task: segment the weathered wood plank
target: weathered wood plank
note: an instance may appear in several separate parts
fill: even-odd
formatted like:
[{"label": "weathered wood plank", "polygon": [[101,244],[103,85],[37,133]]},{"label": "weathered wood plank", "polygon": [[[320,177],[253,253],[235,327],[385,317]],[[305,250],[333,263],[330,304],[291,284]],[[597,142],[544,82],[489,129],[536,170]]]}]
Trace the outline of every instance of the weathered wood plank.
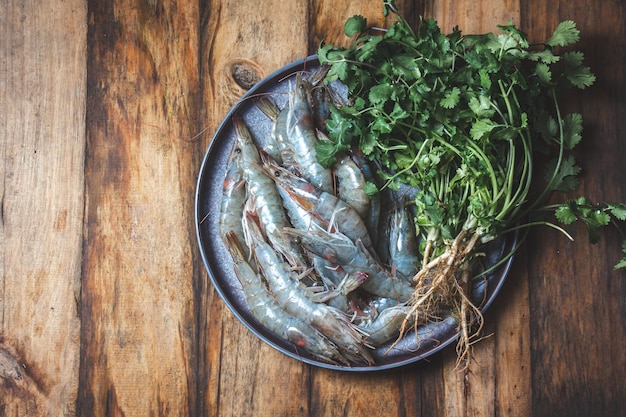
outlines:
[{"label": "weathered wood plank", "polygon": [[493,304],[485,314],[485,326],[483,330],[483,339],[474,344],[472,361],[466,372],[455,368],[456,354],[453,348],[444,352],[443,375],[444,385],[442,392],[446,399],[445,404],[446,415],[457,416],[488,415],[526,416],[530,415],[532,396],[531,380],[529,306],[528,293],[528,278],[526,272],[525,251],[518,252],[515,262],[502,290]]},{"label": "weathered wood plank", "polygon": [[[363,14],[371,24],[384,26],[380,1],[353,2],[246,0],[238,3],[214,1],[197,4],[123,1],[89,2],[70,1],[54,6],[0,1],[0,92],[2,141],[0,147],[0,241],[0,415],[208,415],[212,416],[441,415],[620,415],[624,405],[621,389],[626,367],[622,341],[626,334],[623,272],[610,272],[620,253],[618,236],[611,235],[599,245],[587,246],[584,227],[574,225],[575,244],[549,229],[533,231],[498,299],[486,314],[488,338],[475,345],[474,360],[467,373],[456,372],[453,346],[424,362],[398,370],[365,374],[339,373],[311,367],[284,356],[249,333],[225,307],[209,283],[197,254],[193,223],[193,195],[200,159],[218,123],[251,83],[283,65],[314,52],[322,39],[347,45],[342,23],[353,14]],[[622,163],[626,148],[618,133],[624,130],[624,18],[624,5],[614,0],[591,12],[583,0],[540,5],[526,1],[416,1],[397,4],[410,20],[434,15],[446,33],[457,25],[466,33],[496,30],[495,25],[512,19],[535,40],[545,39],[560,20],[573,18],[582,30],[581,46],[599,81],[583,95],[572,94],[566,101],[567,110],[581,111],[585,119],[585,142],[579,152],[585,174],[581,191],[597,200],[626,201]],[[85,162],[85,100],[87,96],[87,151]],[[84,249],[82,294],[80,289],[82,245]]]},{"label": "weathered wood plank", "polygon": [[[443,393],[445,414],[453,416],[462,415],[511,415],[522,416],[529,415],[531,401],[530,376],[530,364],[528,360],[530,330],[526,321],[529,314],[527,276],[521,271],[514,270],[521,262],[516,262],[507,283],[495,303],[487,313],[483,333],[487,337],[473,346],[473,359],[467,371],[461,372],[455,368],[456,354],[453,349],[444,352],[443,373],[444,382]],[[512,21],[519,26],[521,18],[519,1],[512,0],[503,2],[481,1],[445,2],[426,2],[425,17],[434,17],[445,34],[457,26],[466,34],[492,32],[498,32],[497,25]]]},{"label": "weathered wood plank", "polygon": [[[534,415],[624,415],[624,376],[626,372],[624,349],[626,306],[626,284],[624,271],[612,272],[612,267],[622,255],[619,250],[620,240],[612,231],[603,235],[601,244],[588,245],[584,226],[576,225],[570,229],[576,241],[571,242],[553,231],[534,231],[529,256],[533,261],[529,266],[531,296],[532,372]],[[597,76],[596,84],[583,93],[573,92],[562,101],[566,112],[581,112],[584,119],[583,141],[577,154],[582,173],[580,193],[596,201],[626,201],[624,158],[626,146],[621,134],[626,128],[624,90],[624,73],[626,42],[625,32],[626,8],[623,1],[603,2],[600,8],[584,2],[554,2],[548,6],[524,1],[522,6],[525,28],[532,39],[542,40],[549,36],[560,21],[573,19],[581,31],[581,40],[575,48],[584,52],[586,62]]]},{"label": "weathered wood plank", "polygon": [[[336,415],[357,415],[380,414],[391,415],[402,414],[406,405],[401,399],[404,386],[400,377],[401,371],[378,372],[370,374],[362,374],[344,373],[313,368],[311,382],[312,399],[311,415],[317,416]],[[358,3],[348,1],[314,2],[312,16],[310,23],[310,52],[314,54],[322,41],[348,47],[351,41],[343,32],[345,20],[357,14],[366,18],[369,26],[387,27],[387,23],[383,13],[382,3],[378,1],[365,1]],[[419,409],[419,405],[409,401],[408,408]],[[410,381],[410,391],[414,391],[414,381]]]},{"label": "weathered wood plank", "polygon": [[522,417],[531,415],[532,394],[531,373],[532,365],[530,357],[530,327],[529,290],[526,252],[525,248],[518,250],[509,276],[500,294],[487,314],[486,320],[493,321],[494,325],[493,337],[495,346],[493,352],[495,363],[492,374],[485,377],[493,380],[495,393],[494,404],[494,415],[518,416]]},{"label": "weathered wood plank", "polygon": [[389,22],[394,22],[393,17],[385,18],[383,14],[382,2],[378,1],[370,0],[358,2],[342,1],[329,2],[327,1],[318,1],[312,0],[311,7],[308,35],[310,53],[316,53],[319,46],[323,42],[346,47],[353,41],[344,34],[344,24],[347,19],[355,15],[360,15],[367,19],[368,26],[373,27],[387,27]]},{"label": "weathered wood plank", "polygon": [[193,415],[197,413],[197,355],[194,295],[194,241],[192,231],[194,175],[192,168],[197,167],[199,144],[187,140],[197,133],[199,98],[198,32],[199,6],[192,2],[177,2],[89,1],[89,21],[88,82],[86,188],[87,193],[85,251],[83,278],[79,411],[81,415]]},{"label": "weathered wood plank", "polygon": [[0,130],[0,266],[0,415],[35,415],[68,416],[74,414],[78,380],[79,342],[79,303],[84,197],[83,183],[85,94],[86,6],[81,0],[54,4],[32,1],[18,2],[0,1]]},{"label": "weathered wood plank", "polygon": [[515,0],[493,1],[494,0],[476,1],[456,1],[452,0],[438,1],[430,0],[426,2],[425,11],[425,17],[434,17],[439,24],[443,33],[449,33],[457,26],[466,34],[491,32],[490,31],[496,32],[498,24],[506,24],[509,20],[518,25],[520,20],[520,0]]},{"label": "weathered wood plank", "polygon": [[[304,1],[287,2],[274,0],[260,2],[246,0],[235,3],[219,1],[210,2],[202,12],[201,43],[202,98],[207,134],[202,139],[203,145],[207,146],[215,129],[232,106],[250,87],[270,73],[293,61],[307,56],[307,39],[308,3]],[[205,351],[208,383],[204,397],[206,414],[213,416],[308,415],[308,366],[287,357],[265,344],[248,331],[223,304],[211,285],[207,291],[207,321]]]}]

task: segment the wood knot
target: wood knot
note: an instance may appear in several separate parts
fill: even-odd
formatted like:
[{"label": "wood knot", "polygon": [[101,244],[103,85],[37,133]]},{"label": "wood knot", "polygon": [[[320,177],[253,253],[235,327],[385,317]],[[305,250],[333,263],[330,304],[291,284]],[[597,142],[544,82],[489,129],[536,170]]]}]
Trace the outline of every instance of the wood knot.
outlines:
[{"label": "wood knot", "polygon": [[16,359],[8,352],[1,348],[0,349],[0,378],[9,379],[15,381],[20,381],[23,379],[23,375],[19,365]]},{"label": "wood knot", "polygon": [[263,71],[261,67],[252,61],[243,59],[237,59],[229,62],[228,66],[230,75],[237,85],[247,91],[263,78]]}]

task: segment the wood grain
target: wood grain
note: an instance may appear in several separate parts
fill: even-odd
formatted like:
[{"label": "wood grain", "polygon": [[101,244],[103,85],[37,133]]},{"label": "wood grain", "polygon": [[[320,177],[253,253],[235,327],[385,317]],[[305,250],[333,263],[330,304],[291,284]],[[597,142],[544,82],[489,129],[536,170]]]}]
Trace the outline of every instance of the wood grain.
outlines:
[{"label": "wood grain", "polygon": [[[285,2],[274,0],[261,2],[246,0],[233,5],[230,1],[214,1],[203,11],[202,28],[202,85],[208,130],[214,131],[232,105],[255,83],[273,71],[297,59],[306,57],[306,28],[308,16],[307,3],[302,1]],[[308,408],[300,401],[279,401],[284,394],[300,400],[306,398],[308,367],[298,362],[285,359],[283,355],[263,343],[243,327],[210,288],[207,307],[210,324],[206,329],[207,341],[204,346],[208,371],[208,381],[205,412],[211,415],[255,416],[260,415],[308,415]],[[201,142],[206,145],[211,138],[208,134]]]},{"label": "wood grain", "polygon": [[[626,358],[623,341],[626,335],[626,325],[623,319],[626,315],[626,272],[612,272],[612,266],[620,258],[618,234],[610,233],[597,245],[588,245],[585,229],[581,224],[571,229],[576,242],[570,242],[557,233],[536,230],[533,235],[528,258],[534,261],[528,265],[531,294],[531,351],[533,362],[532,383],[537,388],[533,393],[533,412],[537,415],[624,415],[623,389]],[[577,156],[583,170],[580,193],[596,201],[626,201],[624,166],[626,146],[619,133],[625,129],[624,113],[626,105],[623,95],[626,40],[625,36],[626,7],[622,1],[605,2],[603,8],[590,8],[582,2],[574,4],[559,1],[548,7],[539,7],[523,1],[523,12],[534,19],[526,19],[525,27],[532,39],[545,39],[560,21],[570,19],[575,21],[582,32],[579,47],[597,77],[597,83],[582,94],[573,93],[566,102],[566,112],[582,112],[584,119],[584,140]],[[616,390],[606,387],[623,387]]]},{"label": "wood grain", "polygon": [[194,246],[190,235],[193,192],[193,174],[189,167],[197,160],[198,144],[188,140],[196,133],[198,120],[198,9],[195,3],[119,2],[89,2],[89,43],[86,181],[87,202],[82,294],[81,360],[79,410],[81,415],[197,414],[197,354],[194,299]]},{"label": "wood grain", "polygon": [[[485,339],[474,345],[474,359],[466,372],[458,372],[453,345],[421,362],[400,369],[367,373],[335,372],[303,364],[276,351],[251,334],[223,304],[204,270],[195,238],[194,191],[202,158],[217,127],[233,104],[258,80],[286,64],[314,53],[321,41],[348,45],[342,26],[351,15],[362,14],[371,25],[387,26],[394,17],[383,18],[381,1],[315,0],[205,0],[198,2],[143,0],[69,0],[53,4],[0,0],[0,246],[0,416],[112,416],[116,415],[271,416],[555,416],[622,415],[626,405],[622,387],[626,374],[624,349],[626,306],[624,271],[612,272],[612,266],[621,256],[619,235],[609,233],[599,245],[587,245],[584,225],[573,225],[574,243],[550,229],[534,229],[516,258],[502,291],[486,314]],[[626,101],[623,97],[626,60],[626,8],[620,0],[610,0],[595,8],[583,0],[556,1],[543,4],[522,0],[397,1],[406,19],[418,24],[420,16],[436,18],[445,33],[458,25],[466,34],[497,30],[496,25],[512,20],[534,40],[544,40],[562,19],[574,19],[583,33],[580,46],[599,81],[589,90],[564,97],[566,110],[582,112],[585,122],[584,141],[578,154],[584,173],[580,191],[595,200],[626,201],[623,166]]]},{"label": "wood grain", "polygon": [[506,24],[510,21],[519,26],[520,19],[520,0],[488,1],[462,1],[446,0],[440,1],[428,0],[425,6],[425,16],[435,18],[444,33],[450,33],[457,25],[463,33],[468,34],[492,32],[497,32],[497,25]]},{"label": "wood grain", "polygon": [[0,2],[0,48],[2,59],[0,66],[0,130],[2,137],[0,145],[0,237],[0,393],[0,415],[42,415],[61,416],[74,414],[78,382],[79,334],[79,308],[84,196],[83,178],[86,84],[86,8],[82,1],[70,1],[57,5],[34,1],[4,2]]},{"label": "wood grain", "polygon": [[[525,318],[529,315],[527,278],[523,272],[514,270],[509,278],[501,294],[486,315],[486,324],[483,334],[485,338],[473,346],[473,360],[466,372],[460,372],[456,367],[456,353],[452,349],[445,352],[442,367],[442,374],[444,381],[443,391],[445,400],[444,406],[446,415],[460,416],[489,415],[525,416],[530,415],[531,388],[528,338],[530,330]],[[444,33],[451,32],[456,25],[464,34],[497,32],[497,25],[511,21],[519,25],[520,17],[520,5],[518,1],[494,2],[490,3],[470,1],[448,1],[434,2],[425,3],[424,17],[434,17]]]}]

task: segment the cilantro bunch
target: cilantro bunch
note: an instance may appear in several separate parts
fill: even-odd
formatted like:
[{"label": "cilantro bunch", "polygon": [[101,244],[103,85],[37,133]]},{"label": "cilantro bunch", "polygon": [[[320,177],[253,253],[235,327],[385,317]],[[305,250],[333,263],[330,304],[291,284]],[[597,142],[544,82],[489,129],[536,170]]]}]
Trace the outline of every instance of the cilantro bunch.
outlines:
[{"label": "cilantro bunch", "polygon": [[[565,87],[583,89],[594,84],[595,77],[583,61],[583,53],[566,48],[579,40],[579,32],[574,22],[564,20],[544,43],[530,45],[526,35],[512,24],[499,26],[500,34],[465,35],[457,27],[451,34],[443,34],[434,19],[422,19],[416,30],[398,14],[393,0],[385,0],[384,13],[394,12],[398,19],[388,30],[369,30],[364,17],[354,16],[345,23],[345,34],[355,39],[347,49],[323,43],[318,50],[319,63],[331,66],[325,82],[338,80],[347,86],[349,103],[332,109],[326,124],[330,140],[318,142],[317,152],[320,162],[329,166],[337,153],[356,147],[378,164],[383,186],[397,189],[402,183],[417,188],[415,221],[422,239],[423,275],[431,278],[442,268],[433,259],[450,256],[451,248],[462,246],[454,262],[467,270],[475,253],[474,247],[521,225],[543,224],[562,229],[549,221],[534,219],[553,191],[571,192],[577,188],[579,169],[571,152],[582,138],[582,116],[576,113],[563,114],[558,101],[558,92]],[[595,241],[599,227],[626,218],[626,204],[593,204],[583,198],[554,206],[558,221],[566,225],[580,217],[589,227],[591,241]],[[616,267],[626,267],[626,256]],[[372,192],[382,187],[369,184]]]}]

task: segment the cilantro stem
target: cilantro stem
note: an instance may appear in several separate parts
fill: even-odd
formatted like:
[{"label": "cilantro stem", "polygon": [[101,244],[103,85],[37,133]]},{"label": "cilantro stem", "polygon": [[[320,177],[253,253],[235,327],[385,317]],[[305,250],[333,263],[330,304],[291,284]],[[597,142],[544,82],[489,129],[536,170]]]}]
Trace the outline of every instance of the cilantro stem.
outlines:
[{"label": "cilantro stem", "polygon": [[554,190],[559,170],[561,166],[564,154],[564,139],[563,120],[561,114],[560,107],[554,90],[550,90],[549,93],[552,99],[554,106],[557,119],[557,123],[559,132],[558,137],[558,150],[556,164],[552,172],[550,179],[539,195],[535,198],[533,203],[526,207],[525,212],[525,216],[536,210],[541,205],[542,205],[547,198],[548,193]]}]

